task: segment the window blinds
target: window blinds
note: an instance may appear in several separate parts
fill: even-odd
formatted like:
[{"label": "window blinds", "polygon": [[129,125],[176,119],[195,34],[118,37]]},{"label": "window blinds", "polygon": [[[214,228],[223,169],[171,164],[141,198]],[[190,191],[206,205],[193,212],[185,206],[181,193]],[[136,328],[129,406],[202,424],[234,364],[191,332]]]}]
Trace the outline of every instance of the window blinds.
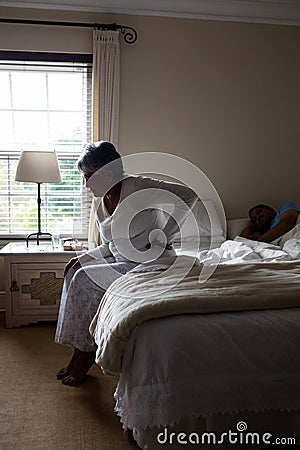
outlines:
[{"label": "window blinds", "polygon": [[[59,184],[42,184],[42,231],[58,232],[83,238],[87,236],[91,196],[82,185],[76,162],[84,144],[91,140],[91,111],[92,67],[90,62],[80,62],[77,55],[68,55],[68,61],[51,61],[51,55],[47,55],[47,60],[38,61],[30,60],[30,55],[23,55],[24,61],[9,59],[0,61],[0,117],[1,129],[0,152],[0,235],[21,235],[36,231],[37,204],[36,200],[37,188],[36,183],[21,183],[13,181],[19,156],[22,150],[55,150],[57,154],[63,181]],[[57,54],[52,57],[57,60]]]}]

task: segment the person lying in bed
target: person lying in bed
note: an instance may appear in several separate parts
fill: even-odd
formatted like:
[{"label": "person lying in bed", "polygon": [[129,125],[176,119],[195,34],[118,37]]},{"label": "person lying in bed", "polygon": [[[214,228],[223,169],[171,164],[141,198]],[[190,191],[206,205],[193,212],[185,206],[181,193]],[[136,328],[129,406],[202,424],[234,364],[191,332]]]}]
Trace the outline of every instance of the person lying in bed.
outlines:
[{"label": "person lying in bed", "polygon": [[297,220],[300,210],[300,206],[295,203],[286,200],[280,207],[277,213],[272,207],[263,204],[259,204],[253,207],[249,210],[250,224],[241,232],[240,236],[250,239],[269,243],[277,239],[290,230],[296,225]]},{"label": "person lying in bed", "polygon": [[[158,205],[172,203],[178,224],[185,218],[197,199],[197,195],[189,187],[174,183],[157,180],[149,177],[129,175],[124,173],[121,157],[112,143],[105,141],[88,144],[78,160],[78,169],[82,173],[84,181],[98,202],[97,220],[101,233],[102,243],[99,247],[71,260],[66,266],[64,282],[55,339],[56,343],[70,346],[73,350],[73,355],[68,365],[59,371],[56,376],[64,385],[74,386],[82,382],[95,359],[95,343],[89,332],[89,326],[97,310],[103,295],[112,282],[142,262],[154,261],[158,257],[175,256],[175,251],[171,248],[172,237],[178,230],[178,226],[171,216],[163,226]],[[165,239],[157,239],[157,229],[164,233]],[[152,237],[156,232],[156,238]]]}]

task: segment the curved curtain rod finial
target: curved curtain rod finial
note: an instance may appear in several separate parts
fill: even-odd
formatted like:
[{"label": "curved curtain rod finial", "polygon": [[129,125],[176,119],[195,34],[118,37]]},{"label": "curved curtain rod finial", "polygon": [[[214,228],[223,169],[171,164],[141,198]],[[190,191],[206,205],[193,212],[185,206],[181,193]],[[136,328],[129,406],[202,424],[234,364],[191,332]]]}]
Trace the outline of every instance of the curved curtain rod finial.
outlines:
[{"label": "curved curtain rod finial", "polygon": [[80,22],[81,23],[75,22],[62,22],[41,20],[13,19],[4,18],[0,18],[0,23],[16,23],[20,24],[43,25],[63,26],[82,27],[88,27],[93,28],[99,30],[114,30],[112,31],[120,30],[125,42],[129,44],[136,42],[137,38],[137,33],[135,29],[129,26],[116,24],[117,23],[107,24],[103,24]]},{"label": "curved curtain rod finial", "polygon": [[110,30],[115,31],[119,30],[123,36],[124,41],[129,44],[136,42],[137,38],[137,33],[135,29],[129,26],[121,25],[115,24],[117,23],[107,24],[99,24],[95,23],[94,25],[94,29],[99,30]]},{"label": "curved curtain rod finial", "polygon": [[[125,26],[124,25],[121,29],[121,33],[122,33],[124,37],[124,41],[129,44],[136,42],[137,38],[137,33],[135,29],[131,27]],[[127,31],[128,30],[130,31]]]}]

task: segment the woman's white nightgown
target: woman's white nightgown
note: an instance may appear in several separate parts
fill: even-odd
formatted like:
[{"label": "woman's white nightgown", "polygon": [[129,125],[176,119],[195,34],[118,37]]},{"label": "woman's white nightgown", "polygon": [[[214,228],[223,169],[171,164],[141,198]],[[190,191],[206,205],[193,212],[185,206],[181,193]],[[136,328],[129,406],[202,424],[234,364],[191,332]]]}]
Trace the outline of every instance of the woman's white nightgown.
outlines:
[{"label": "woman's white nightgown", "polygon": [[[119,203],[111,216],[107,211],[102,198],[98,198],[97,219],[102,241],[100,246],[79,257],[82,267],[78,270],[70,269],[65,279],[62,294],[55,340],[58,343],[70,346],[86,352],[93,350],[94,342],[89,332],[89,326],[97,310],[103,295],[112,282],[139,264],[147,261],[147,252],[146,247],[149,242],[149,235],[153,230],[162,229],[166,236],[167,243],[172,242],[172,237],[178,230],[178,226],[174,220],[170,219],[162,226],[162,216],[159,210],[159,205],[172,204],[178,224],[182,221],[193,206],[197,198],[196,194],[188,187],[174,183],[161,181],[147,177],[127,175],[125,173],[122,183]],[[174,254],[174,250],[166,250],[161,248],[159,257]],[[136,259],[136,255],[142,255],[141,258]]]}]

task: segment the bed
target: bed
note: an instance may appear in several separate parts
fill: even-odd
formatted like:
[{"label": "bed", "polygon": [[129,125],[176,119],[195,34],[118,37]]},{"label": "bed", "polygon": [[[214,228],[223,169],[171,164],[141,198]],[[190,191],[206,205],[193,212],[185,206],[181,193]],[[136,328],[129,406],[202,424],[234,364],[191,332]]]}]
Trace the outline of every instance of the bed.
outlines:
[{"label": "bed", "polygon": [[[176,267],[170,270],[170,261],[159,261],[142,270],[138,267],[115,282],[107,292],[91,325],[91,331],[98,347],[96,361],[105,373],[120,375],[115,395],[116,409],[125,430],[131,430],[139,447],[143,449],[170,448],[211,448],[211,444],[219,444],[223,448],[243,448],[247,442],[254,448],[264,448],[273,443],[300,444],[300,223],[278,242],[270,244],[260,243],[237,237],[225,240],[218,232],[210,239],[209,245],[203,240],[195,259],[193,238],[189,237],[178,251]],[[246,220],[228,224],[232,238]]]}]

